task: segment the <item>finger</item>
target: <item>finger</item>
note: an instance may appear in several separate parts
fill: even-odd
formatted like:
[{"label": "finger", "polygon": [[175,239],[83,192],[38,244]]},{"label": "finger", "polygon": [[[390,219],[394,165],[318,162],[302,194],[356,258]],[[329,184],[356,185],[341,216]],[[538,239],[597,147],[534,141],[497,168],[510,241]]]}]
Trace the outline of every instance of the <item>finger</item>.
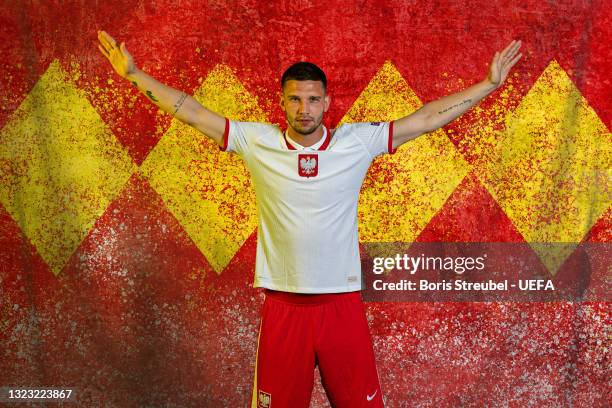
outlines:
[{"label": "finger", "polygon": [[510,50],[508,54],[508,58],[513,58],[514,56],[519,50],[521,46],[521,42],[519,41],[514,44],[514,45]]},{"label": "finger", "polygon": [[109,35],[104,31],[98,31],[98,37],[101,41],[110,42]]},{"label": "finger", "polygon": [[101,52],[108,58],[110,57],[108,51],[102,47],[99,43],[98,46]]},{"label": "finger", "polygon": [[520,42],[517,42],[508,52],[504,57],[502,62],[506,65],[507,64],[514,59],[518,52],[520,47]]},{"label": "finger", "polygon": [[509,69],[521,58],[522,54],[523,53],[519,53],[511,59],[507,59],[503,65]]},{"label": "finger", "polygon": [[103,45],[104,50],[105,49],[107,56],[108,54],[110,58],[111,57],[115,54],[117,50],[111,46],[109,47],[104,47]]},{"label": "finger", "polygon": [[102,31],[100,35],[101,40],[106,44],[108,45],[107,48],[109,50],[116,47],[117,45],[115,40],[109,35],[103,31]]},{"label": "finger", "polygon": [[104,37],[100,37],[99,40],[100,42],[109,53],[115,48],[114,45],[105,38]]},{"label": "finger", "polygon": [[513,59],[510,63],[509,66],[509,68],[511,68],[519,61],[522,56],[522,52],[515,57]]},{"label": "finger", "polygon": [[98,45],[100,48],[105,54],[109,54],[109,51],[103,43],[99,42]]},{"label": "finger", "polygon": [[502,50],[501,55],[504,56],[505,56],[510,49],[514,46],[515,42],[515,40],[514,40],[510,43]]},{"label": "finger", "polygon": [[514,56],[518,51],[521,45],[521,43],[520,41],[516,41],[505,53],[503,58],[509,60],[513,58]]},{"label": "finger", "polygon": [[499,59],[499,52],[496,52],[494,55],[491,65],[492,66],[496,66],[497,63]]},{"label": "finger", "polygon": [[507,65],[502,69],[504,78],[506,75],[507,77],[507,75],[515,64],[519,61],[522,55],[523,54],[519,54]]},{"label": "finger", "polygon": [[98,44],[98,45],[105,54],[110,55],[110,49],[109,45],[104,42],[105,41],[100,40]]},{"label": "finger", "polygon": [[109,42],[114,45],[116,45],[116,40],[109,34],[104,31],[101,32],[101,33],[103,37],[104,38]]}]

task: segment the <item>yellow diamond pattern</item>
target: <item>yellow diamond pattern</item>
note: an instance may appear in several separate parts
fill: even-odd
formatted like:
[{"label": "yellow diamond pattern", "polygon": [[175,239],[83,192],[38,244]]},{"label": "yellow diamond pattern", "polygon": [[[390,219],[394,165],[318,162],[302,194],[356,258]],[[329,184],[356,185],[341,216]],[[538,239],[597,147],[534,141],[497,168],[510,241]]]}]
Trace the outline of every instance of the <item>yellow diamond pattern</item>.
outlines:
[{"label": "yellow diamond pattern", "polygon": [[[512,114],[507,115],[501,132],[485,125],[480,131],[495,136],[478,150],[475,167],[480,179],[553,274],[612,202],[612,136],[558,63],[553,60]],[[0,133],[0,201],[57,275],[95,222],[133,173],[135,165],[90,104],[83,92],[76,87],[57,61],[53,62]],[[220,152],[216,145],[196,130],[176,120],[140,168],[217,272],[222,271],[257,225],[255,200],[247,170],[236,156]],[[361,240],[367,242],[413,242],[471,168],[440,129],[402,146],[394,156],[385,155],[375,160],[362,188],[359,211]],[[339,123],[396,119],[419,109],[421,102],[391,62],[386,62]],[[212,110],[236,120],[265,121],[266,117],[255,97],[249,94],[230,68],[218,65],[207,77],[194,97]],[[549,246],[545,243],[568,242],[575,245]]]},{"label": "yellow diamond pattern", "polygon": [[[541,75],[513,113],[506,118],[505,130],[495,148],[483,156],[478,166],[481,180],[528,242],[539,243],[576,243],[580,241],[610,204],[612,197],[612,138],[610,132],[592,109],[560,65],[554,59]],[[551,273],[555,274],[561,264],[573,250],[575,245],[551,246],[534,244],[534,249],[539,255]]]},{"label": "yellow diamond pattern", "polygon": [[[201,132],[175,119],[168,130],[143,163],[140,169],[194,242],[217,272],[221,273],[257,225],[255,197],[248,172],[238,156],[223,152]],[[234,120],[249,121],[266,121],[266,116],[259,106],[256,98],[249,93],[229,67],[220,65],[211,71],[193,97],[209,109]]]},{"label": "yellow diamond pattern", "polygon": [[[490,153],[496,146],[504,129],[505,120],[510,111],[514,110],[518,103],[516,96],[520,91],[516,84],[518,75],[516,73],[507,78],[502,88],[489,97],[493,99],[491,104],[479,104],[470,109],[461,120],[465,123],[464,119],[468,119],[469,123],[463,128],[457,131],[462,132],[458,136],[454,136],[458,143],[458,149],[470,163],[477,162],[482,156]],[[451,135],[455,130],[449,129],[448,133]],[[450,92],[457,92],[456,88]]]},{"label": "yellow diamond pattern", "polygon": [[91,105],[83,91],[79,90],[61,67],[58,61],[54,60],[0,132],[0,201],[56,275],[60,273],[67,260],[127,181],[135,169],[133,161]]},{"label": "yellow diamond pattern", "polygon": [[[377,158],[370,169],[361,191],[359,205],[359,232],[361,242],[412,242],[434,216],[457,186],[469,171],[469,166],[441,129],[402,145],[394,155],[384,155]],[[386,121],[400,118],[417,110],[422,104],[395,66],[388,60],[366,87],[340,122]]]}]

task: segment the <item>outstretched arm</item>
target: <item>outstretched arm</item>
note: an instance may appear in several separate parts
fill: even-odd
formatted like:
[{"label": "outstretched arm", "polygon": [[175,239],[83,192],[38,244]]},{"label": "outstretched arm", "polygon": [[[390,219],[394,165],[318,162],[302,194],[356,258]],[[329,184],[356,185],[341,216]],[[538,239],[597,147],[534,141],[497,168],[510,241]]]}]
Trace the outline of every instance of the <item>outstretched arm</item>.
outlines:
[{"label": "outstretched arm", "polygon": [[517,54],[522,42],[514,40],[501,52],[496,52],[493,58],[487,78],[480,82],[459,92],[441,98],[426,104],[413,113],[394,122],[393,135],[393,149],[425,133],[433,131],[447,124],[464,113],[502,85],[511,69],[523,55]]},{"label": "outstretched arm", "polygon": [[207,109],[191,96],[183,92],[170,87],[158,81],[143,71],[137,68],[131,55],[127,50],[124,43],[118,44],[110,35],[103,31],[98,31],[99,49],[111,63],[116,72],[123,78],[127,79],[142,92],[155,104],[161,109],[187,124],[194,127],[209,137],[219,145],[223,147],[223,137],[225,129],[225,118]]}]

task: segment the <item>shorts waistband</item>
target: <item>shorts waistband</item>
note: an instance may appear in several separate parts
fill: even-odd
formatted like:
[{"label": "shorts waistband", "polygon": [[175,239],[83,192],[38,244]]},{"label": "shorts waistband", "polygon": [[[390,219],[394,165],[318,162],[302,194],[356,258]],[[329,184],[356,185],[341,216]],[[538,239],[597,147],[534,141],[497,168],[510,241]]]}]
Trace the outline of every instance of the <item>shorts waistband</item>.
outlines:
[{"label": "shorts waistband", "polygon": [[278,291],[265,288],[264,291],[265,296],[276,300],[283,301],[288,303],[312,305],[317,304],[328,303],[343,299],[360,298],[360,291],[333,293],[312,294],[308,293],[297,293]]}]

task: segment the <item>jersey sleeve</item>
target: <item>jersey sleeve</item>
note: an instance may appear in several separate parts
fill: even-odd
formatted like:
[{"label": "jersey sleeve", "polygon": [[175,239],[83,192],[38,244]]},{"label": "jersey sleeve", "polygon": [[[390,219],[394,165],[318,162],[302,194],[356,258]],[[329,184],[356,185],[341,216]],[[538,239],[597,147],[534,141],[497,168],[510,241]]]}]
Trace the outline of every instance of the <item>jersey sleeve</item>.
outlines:
[{"label": "jersey sleeve", "polygon": [[372,157],[375,157],[386,153],[391,154],[395,153],[397,149],[393,149],[392,145],[393,137],[393,121],[388,122],[372,122],[356,123],[351,125],[352,131],[368,151]]},{"label": "jersey sleeve", "polygon": [[243,157],[248,154],[253,144],[254,140],[269,131],[270,126],[269,124],[254,122],[242,122],[230,120],[226,117],[225,131],[223,137],[223,146],[220,146],[220,150],[228,152],[234,152]]}]

